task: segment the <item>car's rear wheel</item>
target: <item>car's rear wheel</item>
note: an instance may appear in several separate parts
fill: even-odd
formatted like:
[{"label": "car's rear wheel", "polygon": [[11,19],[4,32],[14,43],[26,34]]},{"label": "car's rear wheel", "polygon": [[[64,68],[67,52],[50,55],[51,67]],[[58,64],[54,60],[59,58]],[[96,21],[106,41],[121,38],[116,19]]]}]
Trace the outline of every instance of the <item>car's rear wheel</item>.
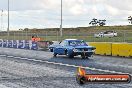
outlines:
[{"label": "car's rear wheel", "polygon": [[50,49],[50,52],[53,52],[53,49]]}]

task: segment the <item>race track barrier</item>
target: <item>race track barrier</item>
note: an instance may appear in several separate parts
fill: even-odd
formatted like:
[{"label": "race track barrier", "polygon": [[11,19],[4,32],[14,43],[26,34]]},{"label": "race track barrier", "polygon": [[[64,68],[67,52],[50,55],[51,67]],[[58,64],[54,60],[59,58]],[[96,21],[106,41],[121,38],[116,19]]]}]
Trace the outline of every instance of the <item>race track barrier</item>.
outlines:
[{"label": "race track barrier", "polygon": [[112,46],[112,56],[119,56],[130,57],[131,55],[131,50],[132,44],[128,43],[113,43]]},{"label": "race track barrier", "polygon": [[115,43],[113,44],[112,45],[112,49],[111,53],[112,51],[112,56],[119,56],[119,51],[118,53],[119,45],[120,44]]},{"label": "race track barrier", "polygon": [[90,42],[88,43],[91,47],[92,46],[96,47],[95,54],[102,55],[109,55],[116,56],[131,57],[132,55],[132,43],[113,43],[99,42]]},{"label": "race track barrier", "polygon": [[39,48],[43,49],[41,48],[46,49],[47,49],[50,44],[52,44],[52,42],[48,41],[39,41],[35,42],[37,41],[25,40],[6,40],[0,39],[0,47],[11,48],[25,49],[36,50],[40,49]]},{"label": "race track barrier", "polygon": [[130,56],[132,57],[132,46],[131,44]]},{"label": "race track barrier", "polygon": [[38,49],[37,42],[34,42],[30,40],[6,40],[0,39],[0,47],[11,48],[25,49],[37,50]]},{"label": "race track barrier", "polygon": [[112,55],[111,50],[112,52],[111,48],[112,50],[112,43],[101,42],[103,43],[99,42],[98,43],[96,42],[90,42],[89,45],[96,47],[95,54],[104,55]]}]

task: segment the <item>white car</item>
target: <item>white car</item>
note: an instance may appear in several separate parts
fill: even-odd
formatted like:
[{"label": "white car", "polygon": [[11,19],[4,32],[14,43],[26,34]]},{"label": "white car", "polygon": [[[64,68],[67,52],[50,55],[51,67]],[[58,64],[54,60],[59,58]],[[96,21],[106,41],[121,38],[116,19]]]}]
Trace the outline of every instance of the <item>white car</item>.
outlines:
[{"label": "white car", "polygon": [[97,34],[94,34],[94,37],[98,38],[101,37],[117,37],[117,32],[113,31],[104,31],[106,32],[101,32]]}]

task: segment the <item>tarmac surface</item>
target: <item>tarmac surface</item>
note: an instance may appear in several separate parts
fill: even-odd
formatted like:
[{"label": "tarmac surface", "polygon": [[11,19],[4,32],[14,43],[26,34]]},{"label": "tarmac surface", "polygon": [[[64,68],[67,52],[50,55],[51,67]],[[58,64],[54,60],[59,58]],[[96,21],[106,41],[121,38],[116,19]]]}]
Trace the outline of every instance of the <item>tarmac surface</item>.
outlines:
[{"label": "tarmac surface", "polygon": [[130,83],[119,84],[121,83],[115,84],[89,84],[81,85],[77,84],[75,77],[77,67],[82,66],[86,68],[88,74],[115,74],[126,73],[131,75],[132,73],[132,58],[117,57],[105,56],[94,55],[94,56],[88,59],[81,59],[80,57],[76,57],[72,59],[65,56],[61,56],[53,57],[53,55],[51,52],[43,51],[24,50],[20,49],[16,49],[0,48],[0,88],[132,88],[132,85],[131,81]]}]

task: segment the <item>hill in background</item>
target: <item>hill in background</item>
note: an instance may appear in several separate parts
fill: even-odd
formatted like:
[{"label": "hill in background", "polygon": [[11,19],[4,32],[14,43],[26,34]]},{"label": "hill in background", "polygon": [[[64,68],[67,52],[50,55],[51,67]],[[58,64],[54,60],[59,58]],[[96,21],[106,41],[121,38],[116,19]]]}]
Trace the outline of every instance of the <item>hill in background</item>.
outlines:
[{"label": "hill in background", "polygon": [[[20,40],[30,40],[33,34],[34,35],[38,35],[41,39],[45,41],[45,40],[48,41],[58,41],[58,40],[60,41],[64,39],[71,38],[82,39],[86,41],[95,42],[132,42],[132,25],[127,25],[125,26],[96,26],[85,27],[69,28],[63,28],[63,37],[60,37],[60,28],[53,28],[37,29],[38,28],[31,29],[27,28],[17,31],[10,31],[10,37],[7,37],[7,33],[6,31],[0,32],[0,38],[3,39]],[[109,31],[107,30],[112,30],[117,32],[118,34],[118,36],[113,38],[94,38],[94,34],[97,33],[105,31]]]},{"label": "hill in background", "polygon": [[[103,31],[109,30],[113,30],[119,32],[125,32],[123,31],[128,32],[132,32],[132,25],[129,25],[125,26],[96,26],[84,27],[70,28],[63,28],[63,35],[70,35],[68,34],[73,35],[78,35],[76,34],[81,35],[85,35],[91,33],[97,33]],[[47,31],[47,35],[56,35],[56,33],[59,33],[60,29],[61,28],[50,28],[42,29],[38,29],[34,28],[36,29],[31,29],[25,28],[24,31],[26,31],[36,33],[46,33]]]}]

